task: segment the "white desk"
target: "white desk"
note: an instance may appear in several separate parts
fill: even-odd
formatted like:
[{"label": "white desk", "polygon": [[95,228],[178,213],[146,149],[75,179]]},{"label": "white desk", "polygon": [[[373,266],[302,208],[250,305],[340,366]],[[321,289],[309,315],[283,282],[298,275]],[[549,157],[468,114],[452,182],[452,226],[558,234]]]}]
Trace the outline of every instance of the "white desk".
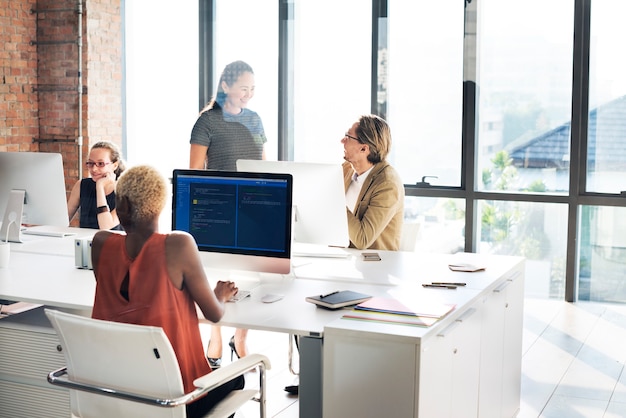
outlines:
[{"label": "white desk", "polygon": [[[420,289],[432,293],[432,297],[457,303],[457,309],[429,328],[421,328],[337,319],[324,327],[323,366],[323,417],[361,416],[458,418],[463,417],[499,418],[516,416],[519,409],[520,397],[524,263],[520,261],[497,266],[490,263],[485,273],[456,273],[454,281],[468,281],[468,289]],[[395,289],[389,289],[390,293],[407,291],[405,286]],[[486,283],[482,290],[475,290],[476,282]],[[496,271],[497,278],[487,278]],[[416,292],[418,298],[424,295]]]},{"label": "white desk", "polygon": [[[517,410],[519,406],[519,388],[521,357],[521,306],[523,293],[519,285],[508,293],[497,290],[509,282],[523,283],[523,259],[516,257],[482,256],[474,254],[440,255],[380,251],[382,261],[361,261],[360,251],[353,250],[354,256],[344,259],[295,258],[293,272],[288,276],[261,276],[259,286],[253,290],[251,297],[235,304],[228,304],[222,325],[301,335],[300,356],[300,417],[323,416],[357,416],[355,404],[363,408],[362,417],[375,410],[372,405],[385,406],[385,416],[401,410],[404,416],[446,416],[439,402],[426,402],[427,397],[450,392],[450,384],[466,389],[467,385],[457,385],[460,380],[440,379],[441,371],[456,363],[448,356],[435,356],[435,352],[449,352],[448,340],[454,349],[458,341],[468,341],[478,358],[469,383],[491,388],[491,392],[465,391],[470,407],[464,415],[485,417],[486,403],[494,401],[492,377],[499,377],[496,382],[503,382],[502,361],[507,360],[506,387],[498,396]],[[90,313],[95,289],[93,271],[74,268],[73,249],[74,235],[63,238],[37,237],[36,241],[13,245],[9,267],[0,271],[0,298],[32,302]],[[304,301],[305,296],[346,289],[381,296],[428,298],[457,304],[457,310],[430,328],[385,325],[340,319],[344,312],[324,310]],[[447,263],[462,260],[485,264],[487,271],[475,273],[456,273],[448,270]],[[422,288],[421,283],[447,280],[467,282],[467,286],[455,290]],[[270,304],[261,303],[260,298],[264,293],[281,293],[286,296],[281,301]],[[45,381],[45,373],[54,368],[47,363],[37,391],[55,392]],[[505,301],[519,307],[505,323],[502,305]],[[448,333],[449,326],[463,330],[447,340],[436,335]],[[27,329],[1,320],[0,329]],[[513,416],[509,408],[501,408],[498,400],[497,413]],[[206,268],[211,281],[220,278],[218,273]],[[398,379],[408,370],[413,370],[408,379]],[[96,231],[77,230],[77,237]],[[481,347],[481,341],[491,341],[492,347]],[[466,369],[458,368],[457,375],[465,376]],[[478,311],[472,322],[467,314]],[[428,348],[435,346],[445,349],[439,350]],[[344,408],[350,404],[349,414]]]},{"label": "white desk", "polygon": [[71,235],[62,238],[34,235],[22,234],[22,239],[26,242],[20,243],[11,243],[11,252],[24,252],[36,254],[56,255],[61,256],[74,257],[74,238],[90,238],[98,231],[94,229],[85,229],[70,227],[37,227],[44,230],[48,230],[56,232],[63,232]]}]

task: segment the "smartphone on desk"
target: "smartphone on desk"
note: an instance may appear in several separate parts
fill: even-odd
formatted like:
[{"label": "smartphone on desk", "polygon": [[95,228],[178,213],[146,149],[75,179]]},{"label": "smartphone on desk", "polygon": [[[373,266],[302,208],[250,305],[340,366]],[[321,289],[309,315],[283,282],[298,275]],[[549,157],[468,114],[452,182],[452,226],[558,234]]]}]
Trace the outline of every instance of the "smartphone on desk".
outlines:
[{"label": "smartphone on desk", "polygon": [[381,259],[379,253],[375,252],[364,252],[362,253],[363,259],[363,261],[380,261]]}]

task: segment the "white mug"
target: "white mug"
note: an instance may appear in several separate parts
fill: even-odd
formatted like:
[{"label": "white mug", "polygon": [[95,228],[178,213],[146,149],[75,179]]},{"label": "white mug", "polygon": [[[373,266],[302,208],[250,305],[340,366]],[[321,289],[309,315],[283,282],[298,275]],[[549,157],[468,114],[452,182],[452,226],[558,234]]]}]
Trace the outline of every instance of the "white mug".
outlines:
[{"label": "white mug", "polygon": [[4,242],[0,241],[0,268],[3,268],[8,267],[9,263],[10,253],[10,243],[8,242]]}]

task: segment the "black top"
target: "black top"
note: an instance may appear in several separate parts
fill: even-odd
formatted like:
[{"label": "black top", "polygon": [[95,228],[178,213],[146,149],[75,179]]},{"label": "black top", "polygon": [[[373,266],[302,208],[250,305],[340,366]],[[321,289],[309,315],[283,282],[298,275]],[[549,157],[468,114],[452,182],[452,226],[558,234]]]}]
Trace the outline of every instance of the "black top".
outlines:
[{"label": "black top", "polygon": [[[82,228],[86,228],[99,229],[97,217],[96,183],[90,178],[81,179],[80,190],[80,222],[79,226]],[[106,196],[107,204],[111,211],[115,208],[115,191]],[[112,228],[114,230],[121,230],[121,226],[119,224]]]}]

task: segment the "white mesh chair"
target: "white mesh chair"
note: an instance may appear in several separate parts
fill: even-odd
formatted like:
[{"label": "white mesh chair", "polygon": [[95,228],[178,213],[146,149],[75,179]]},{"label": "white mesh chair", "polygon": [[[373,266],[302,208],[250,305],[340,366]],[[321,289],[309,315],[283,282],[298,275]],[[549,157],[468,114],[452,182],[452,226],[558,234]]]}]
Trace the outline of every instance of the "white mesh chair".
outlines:
[{"label": "white mesh chair", "polygon": [[399,250],[411,252],[415,251],[416,245],[417,240],[420,227],[420,223],[412,222],[404,222],[402,226],[400,243]]},{"label": "white mesh chair", "polygon": [[66,367],[49,373],[48,378],[49,383],[69,388],[72,416],[81,418],[166,417],[186,417],[185,405],[210,390],[254,368],[259,368],[259,388],[233,391],[209,413],[207,417],[227,417],[236,412],[242,405],[251,400],[260,402],[260,416],[265,418],[266,404],[266,371],[271,367],[268,358],[259,354],[252,354],[199,378],[193,382],[197,389],[188,394],[184,393],[182,379],[176,357],[169,340],[161,328],[99,320],[47,309],[44,311],[58,334],[66,362]]}]

